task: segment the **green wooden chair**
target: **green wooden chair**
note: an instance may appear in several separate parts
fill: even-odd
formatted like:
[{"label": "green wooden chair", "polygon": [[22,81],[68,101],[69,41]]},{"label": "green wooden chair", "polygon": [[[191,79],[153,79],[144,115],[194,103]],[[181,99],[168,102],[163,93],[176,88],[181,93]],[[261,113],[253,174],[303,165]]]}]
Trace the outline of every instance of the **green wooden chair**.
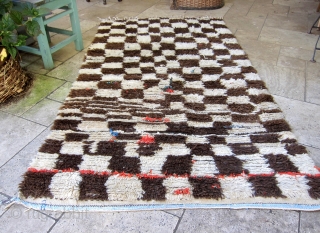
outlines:
[{"label": "green wooden chair", "polygon": [[[76,2],[76,0],[55,0],[47,1],[42,4],[37,1],[36,5],[49,9],[53,11],[61,8],[61,12],[50,17],[46,15],[36,18],[40,26],[42,32],[37,38],[39,48],[35,48],[27,45],[18,47],[19,50],[35,54],[42,56],[43,61],[45,69],[50,69],[54,68],[54,62],[53,64],[52,54],[70,43],[74,41],[76,50],[80,51],[83,50],[83,43]],[[67,15],[69,15],[71,23],[72,31],[59,28],[53,27],[47,25]],[[51,42],[49,32],[52,32],[60,34],[67,35],[67,38],[54,45],[50,47]],[[35,1],[30,0],[30,2],[35,3]]]}]

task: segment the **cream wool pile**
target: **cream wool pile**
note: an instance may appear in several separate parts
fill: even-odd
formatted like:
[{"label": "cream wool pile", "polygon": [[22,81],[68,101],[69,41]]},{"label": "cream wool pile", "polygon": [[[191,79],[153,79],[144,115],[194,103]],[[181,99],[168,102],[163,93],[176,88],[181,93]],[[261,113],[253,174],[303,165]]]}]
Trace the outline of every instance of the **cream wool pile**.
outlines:
[{"label": "cream wool pile", "polygon": [[297,142],[281,112],[235,38],[222,20],[209,18],[189,18],[181,19],[156,18],[152,19],[102,20],[94,40],[88,51],[77,80],[73,84],[69,95],[60,109],[51,131],[26,173],[20,187],[20,194],[16,201],[36,209],[91,211],[155,209],[190,208],[267,208],[313,210],[320,209],[320,174],[304,147]]}]

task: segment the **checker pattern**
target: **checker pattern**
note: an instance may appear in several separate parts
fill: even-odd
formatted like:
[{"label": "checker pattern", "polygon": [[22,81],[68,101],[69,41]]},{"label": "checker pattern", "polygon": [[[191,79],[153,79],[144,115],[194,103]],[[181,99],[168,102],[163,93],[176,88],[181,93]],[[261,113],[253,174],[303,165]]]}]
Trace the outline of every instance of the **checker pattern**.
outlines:
[{"label": "checker pattern", "polygon": [[23,198],[49,198],[61,200],[99,201],[103,203],[113,201],[163,201],[167,200],[174,201],[201,199],[240,199],[260,197],[319,199],[320,175],[304,147],[298,144],[282,114],[235,38],[220,19],[174,19],[162,18],[103,21],[92,44],[89,48],[77,80],[73,86],[55,121],[50,134],[42,146],[20,185],[20,193]]}]

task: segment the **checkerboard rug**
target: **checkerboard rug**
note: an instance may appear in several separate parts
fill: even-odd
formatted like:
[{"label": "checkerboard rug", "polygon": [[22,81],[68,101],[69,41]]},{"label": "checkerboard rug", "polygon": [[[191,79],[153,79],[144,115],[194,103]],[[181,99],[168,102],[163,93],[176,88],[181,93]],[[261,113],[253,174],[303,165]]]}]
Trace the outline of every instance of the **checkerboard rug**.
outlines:
[{"label": "checkerboard rug", "polygon": [[177,19],[155,18],[151,19],[110,20],[102,21],[92,44],[89,48],[77,80],[73,84],[69,95],[60,109],[51,131],[32,163],[19,187],[20,191],[18,201],[27,206],[38,209],[91,211],[190,208],[263,208],[311,210],[320,209],[320,172],[308,155],[306,149],[297,142],[281,112],[235,38],[225,25],[223,20],[208,18],[197,19],[193,18]]}]

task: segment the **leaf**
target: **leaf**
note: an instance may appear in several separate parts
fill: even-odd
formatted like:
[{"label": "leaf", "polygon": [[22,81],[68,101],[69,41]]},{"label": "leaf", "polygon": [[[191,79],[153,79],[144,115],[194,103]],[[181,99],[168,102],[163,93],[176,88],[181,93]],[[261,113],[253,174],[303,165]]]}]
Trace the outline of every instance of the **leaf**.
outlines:
[{"label": "leaf", "polygon": [[27,41],[28,36],[24,35],[18,35],[16,44],[14,45],[17,46],[21,46],[26,44],[26,39]]},{"label": "leaf", "polygon": [[34,17],[34,7],[32,3],[28,2],[24,2],[22,6],[22,10],[21,11],[24,16],[33,17]]},{"label": "leaf", "polygon": [[0,19],[2,15],[3,17],[3,15],[11,10],[13,6],[13,4],[11,0],[1,0],[0,3]]},{"label": "leaf", "polygon": [[16,32],[17,31],[14,31],[10,32],[10,33],[8,37],[10,43],[12,44],[16,44],[18,40],[18,36]]},{"label": "leaf", "polygon": [[8,53],[13,57],[11,58],[15,58],[17,53],[17,51],[16,47],[10,46],[8,46],[7,49]]},{"label": "leaf", "polygon": [[3,25],[5,30],[7,31],[11,31],[15,30],[16,26],[14,22],[11,18],[9,14],[10,13],[5,13],[7,14],[3,15],[1,22]]},{"label": "leaf", "polygon": [[28,35],[33,36],[38,36],[41,32],[39,24],[35,21],[28,21],[26,24],[26,31]]},{"label": "leaf", "polygon": [[10,12],[10,16],[13,21],[18,25],[21,25],[23,21],[23,17],[21,13],[21,12],[13,10]]}]

